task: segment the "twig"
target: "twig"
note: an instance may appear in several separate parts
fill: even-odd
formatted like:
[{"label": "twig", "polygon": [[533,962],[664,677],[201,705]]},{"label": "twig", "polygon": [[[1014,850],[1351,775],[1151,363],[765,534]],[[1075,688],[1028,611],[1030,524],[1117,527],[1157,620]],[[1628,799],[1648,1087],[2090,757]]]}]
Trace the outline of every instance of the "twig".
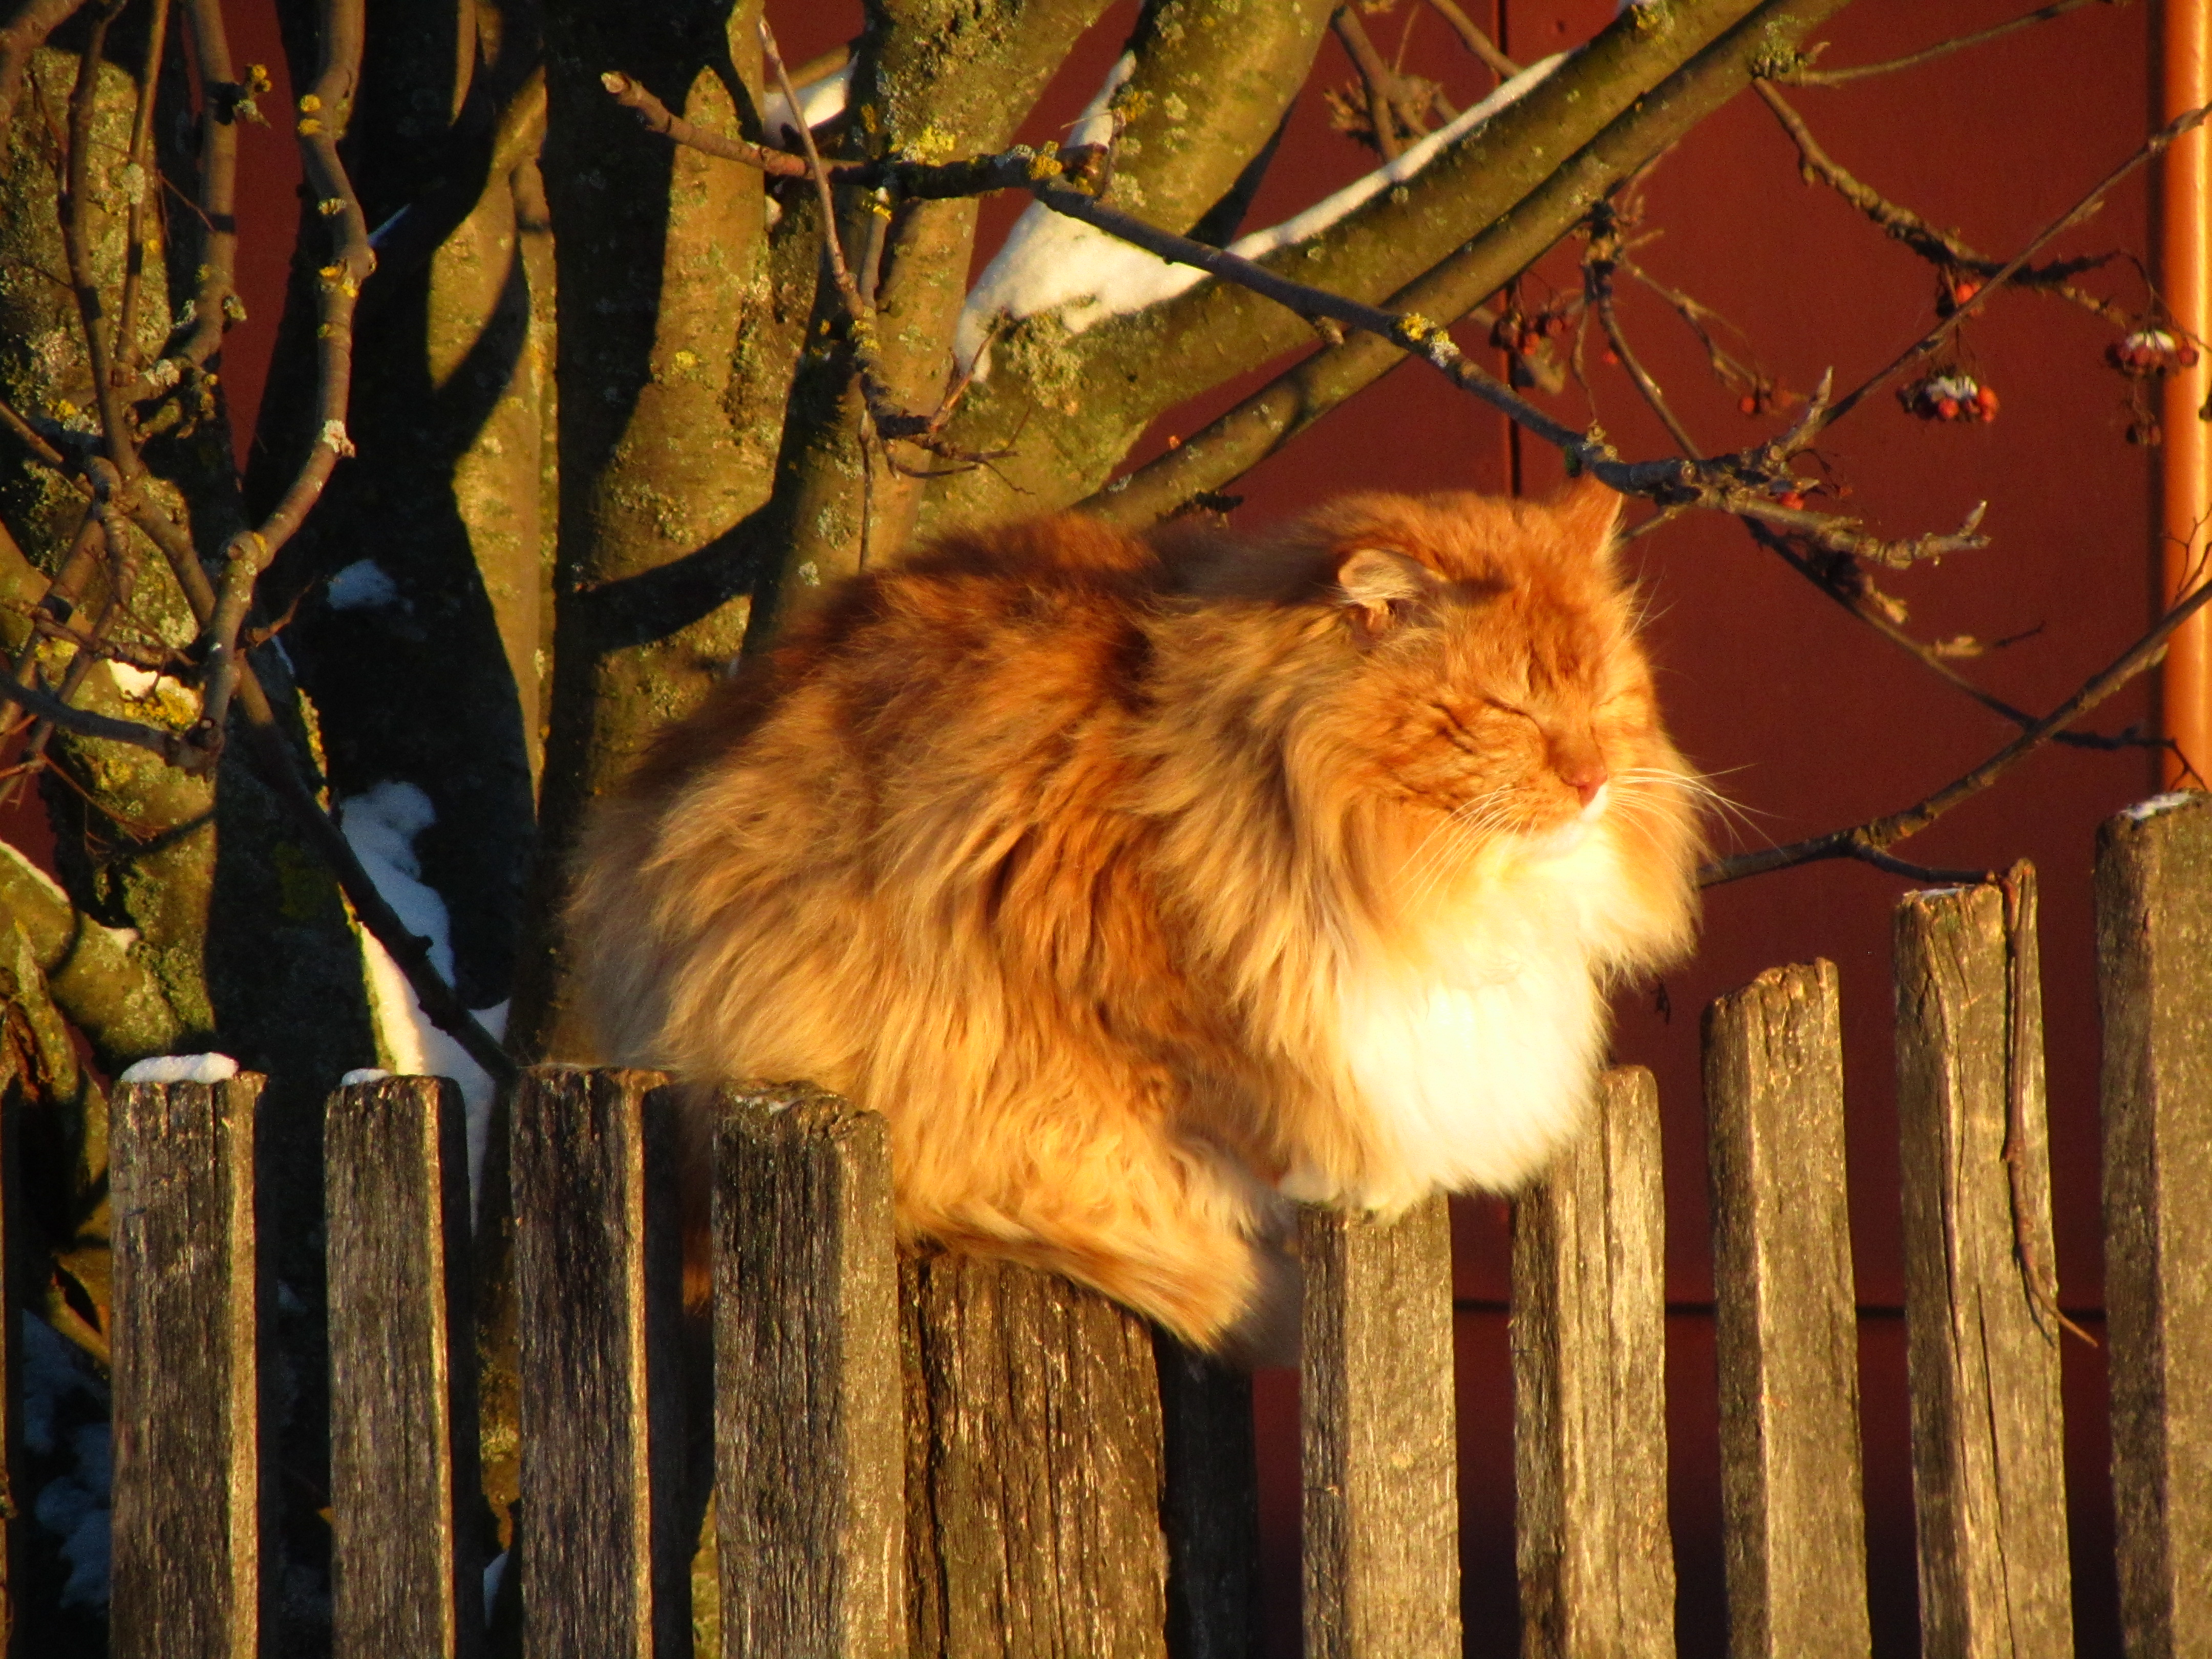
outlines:
[{"label": "twig", "polygon": [[1807,67],[1776,77],[1797,85],[1832,86],[1915,67],[1963,49],[1983,44],[2090,4],[2093,0],[2054,0],[2037,10],[1989,28],[1948,40],[1914,53],[1883,62],[1831,70],[1820,70]]},{"label": "twig", "polygon": [[152,189],[152,128],[169,13],[169,0],[153,0],[134,121],[126,177],[133,189],[127,218],[124,285],[118,307],[112,350],[118,366],[133,366],[138,360],[135,340],[137,313],[143,276],[145,211]]},{"label": "twig", "polygon": [[1466,48],[1494,72],[1502,82],[1521,72],[1522,66],[1504,53],[1453,0],[1427,0],[1428,7],[1449,25]]},{"label": "twig", "polygon": [[200,75],[203,110],[196,211],[204,236],[190,313],[190,330],[124,394],[132,403],[159,395],[215,356],[231,322],[240,314],[234,292],[237,121],[261,119],[253,95],[267,83],[256,70],[244,84],[235,80],[219,0],[188,0],[186,21]]},{"label": "twig", "polygon": [[1753,396],[1754,410],[1778,398],[1776,382],[1762,368],[1738,358],[1723,348],[1706,324],[1708,319],[1723,325],[1748,347],[1752,343],[1743,330],[1722,313],[1686,292],[1662,282],[1644,268],[1624,249],[1618,259],[1618,265],[1644,288],[1668,302],[1701,343],[1716,379],[1727,386],[1740,388]]},{"label": "twig", "polygon": [[[1742,521],[1755,542],[1780,558],[1846,612],[1912,658],[1947,684],[1993,713],[2023,729],[2035,725],[2038,717],[2004,701],[1962,675],[1933,647],[1913,637],[1844,578],[1846,574],[1807,556],[1792,545],[1789,538],[1753,519]],[[2115,736],[2063,731],[2052,733],[2052,741],[2063,745],[2110,751],[2125,748],[2156,746],[2154,740],[2126,734]]]},{"label": "twig", "polygon": [[0,426],[4,426],[29,452],[33,459],[51,471],[67,473],[71,471],[68,459],[18,411],[3,398],[0,398]]},{"label": "twig", "polygon": [[1397,131],[1400,118],[1395,94],[1396,77],[1383,62],[1350,4],[1338,5],[1331,18],[1331,27],[1360,78],[1377,150],[1386,161],[1395,160],[1404,150]]},{"label": "twig", "polygon": [[1656,382],[1637,358],[1619,324],[1613,301],[1613,273],[1618,260],[1620,240],[1619,217],[1610,201],[1592,210],[1589,241],[1583,264],[1585,301],[1595,311],[1609,345],[1641,396],[1687,458],[1695,460],[1703,452],[1668,404]]},{"label": "twig", "polygon": [[356,453],[346,428],[350,388],[353,319],[360,288],[376,267],[365,217],[337,149],[349,119],[363,46],[362,0],[326,0],[322,16],[320,68],[313,87],[298,100],[297,136],[308,191],[318,216],[333,223],[336,258],[318,270],[317,436],[283,496],[258,526],[235,534],[226,547],[223,588],[205,623],[207,678],[199,739],[211,755],[221,747],[230,702],[240,677],[239,635],[260,572],[295,532],[319,498],[340,459]]},{"label": "twig", "polygon": [[[1824,183],[1893,239],[1933,265],[1989,278],[2003,268],[2002,263],[1980,253],[1957,234],[1940,229],[1902,205],[1891,202],[1835,162],[1819,144],[1801,115],[1769,82],[1754,81],[1753,88],[1799,149],[1801,174],[1808,181]],[[2010,278],[2016,285],[2056,295],[2123,328],[2135,320],[2124,307],[2071,283],[2069,277],[2115,257],[2107,254],[2087,259],[2066,260],[2040,270],[2021,269]]]},{"label": "twig", "polygon": [[2064,703],[1974,768],[1911,807],[1860,824],[1794,843],[1720,860],[1700,869],[1699,885],[1711,886],[1799,865],[1843,857],[1872,863],[1890,847],[1921,831],[1959,804],[1978,793],[2157,660],[2171,635],[2212,599],[2212,583],[2200,586],[2166,612],[2155,626],[2106,668],[2083,684]]},{"label": "twig", "polygon": [[120,742],[149,750],[172,765],[183,766],[194,750],[187,733],[102,715],[76,707],[40,687],[19,684],[10,678],[0,678],[0,699],[20,706],[44,720],[84,737]]}]

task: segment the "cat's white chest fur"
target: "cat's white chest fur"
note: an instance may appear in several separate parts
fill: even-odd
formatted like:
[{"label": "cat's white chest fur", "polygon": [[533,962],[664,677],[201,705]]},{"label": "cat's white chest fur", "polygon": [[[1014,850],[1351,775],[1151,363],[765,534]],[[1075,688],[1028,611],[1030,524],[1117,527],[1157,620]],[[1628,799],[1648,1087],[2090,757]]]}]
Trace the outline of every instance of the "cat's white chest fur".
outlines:
[{"label": "cat's white chest fur", "polygon": [[1348,964],[1338,990],[1340,1063],[1370,1122],[1373,1156],[1357,1180],[1316,1183],[1313,1171],[1300,1171],[1284,1185],[1289,1194],[1395,1212],[1436,1190],[1500,1189],[1519,1185],[1558,1150],[1580,1122],[1602,1054],[1607,1012],[1598,979],[1607,890],[1619,873],[1611,847],[1595,836],[1582,849],[1519,874],[1466,916],[1438,916],[1435,942],[1419,966],[1382,957]]}]

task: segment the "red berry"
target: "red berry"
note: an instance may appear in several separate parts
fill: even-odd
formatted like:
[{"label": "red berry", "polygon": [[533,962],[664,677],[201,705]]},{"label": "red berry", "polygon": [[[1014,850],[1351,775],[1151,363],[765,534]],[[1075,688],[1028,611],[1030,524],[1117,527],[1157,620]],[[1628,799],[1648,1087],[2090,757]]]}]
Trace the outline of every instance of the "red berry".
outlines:
[{"label": "red berry", "polygon": [[1947,421],[1956,420],[1960,412],[1960,404],[1955,398],[1946,396],[1937,400],[1936,411],[1940,417]]},{"label": "red berry", "polygon": [[1607,347],[1601,354],[1601,362],[1607,365],[1615,365],[1620,361],[1613,348]]},{"label": "red berry", "polygon": [[1795,489],[1784,492],[1778,499],[1779,505],[1790,510],[1801,510],[1806,506],[1805,496]]},{"label": "red berry", "polygon": [[1954,302],[1960,306],[1970,302],[1979,291],[1979,283],[1972,281],[1961,281],[1954,284],[1951,292]]},{"label": "red berry", "polygon": [[1984,385],[1978,387],[1975,395],[1975,400],[1984,412],[1984,419],[1994,415],[1998,406],[1998,397],[1992,387]]}]

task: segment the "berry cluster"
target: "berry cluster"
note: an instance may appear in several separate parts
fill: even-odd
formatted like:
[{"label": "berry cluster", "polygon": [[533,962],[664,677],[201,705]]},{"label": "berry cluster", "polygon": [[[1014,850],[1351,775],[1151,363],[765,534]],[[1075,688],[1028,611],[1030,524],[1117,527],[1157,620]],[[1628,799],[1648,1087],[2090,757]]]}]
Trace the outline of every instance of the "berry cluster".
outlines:
[{"label": "berry cluster", "polygon": [[1514,309],[1500,316],[1492,330],[1492,343],[1497,348],[1523,357],[1533,354],[1544,341],[1561,339],[1571,331],[1572,321],[1565,312],[1547,312],[1531,316]]},{"label": "berry cluster", "polygon": [[1953,422],[1994,420],[1999,406],[1998,396],[1991,387],[1978,383],[1971,375],[1954,374],[1927,376],[1899,390],[1899,402],[1907,412],[1924,420]]},{"label": "berry cluster", "polygon": [[2154,378],[2194,367],[2199,359],[2195,345],[2163,328],[2141,327],[2106,346],[2106,356],[2109,366],[2133,379]]}]

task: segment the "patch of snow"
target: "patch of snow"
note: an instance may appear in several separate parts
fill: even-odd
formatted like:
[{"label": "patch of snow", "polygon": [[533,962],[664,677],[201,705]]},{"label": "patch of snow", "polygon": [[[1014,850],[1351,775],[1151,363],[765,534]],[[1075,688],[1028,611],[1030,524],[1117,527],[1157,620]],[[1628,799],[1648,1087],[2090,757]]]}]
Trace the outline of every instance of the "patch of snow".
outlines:
[{"label": "patch of snow", "polygon": [[[795,87],[800,116],[809,131],[819,127],[842,112],[848,100],[853,65],[848,63],[830,74]],[[762,102],[762,130],[770,143],[780,143],[782,129],[795,125],[791,105],[778,90],[769,92]]]},{"label": "patch of snow", "polygon": [[487,1626],[491,1622],[497,1601],[498,1593],[509,1562],[509,1552],[502,1551],[484,1566],[482,1577],[484,1616]]},{"label": "patch of snow", "polygon": [[145,670],[125,662],[111,660],[108,665],[111,675],[118,686],[127,696],[136,698],[143,698],[151,694],[161,678],[157,672]]},{"label": "patch of snow", "polygon": [[182,1083],[211,1084],[235,1078],[240,1067],[234,1058],[216,1052],[190,1054],[152,1056],[137,1060],[125,1068],[116,1079],[120,1084],[167,1085]]},{"label": "patch of snow", "polygon": [[398,603],[401,596],[391,575],[372,559],[362,559],[341,568],[327,580],[325,600],[331,610],[346,611],[382,608]]},{"label": "patch of snow", "polygon": [[70,1570],[59,1597],[62,1606],[105,1607],[109,1600],[111,1448],[106,1394],[76,1349],[42,1319],[25,1310],[19,1317],[22,1340],[22,1434],[25,1450],[40,1462],[66,1451],[70,1461],[43,1484],[31,1508],[39,1523],[61,1540],[60,1552]]},{"label": "patch of snow", "polygon": [[1100,88],[1069,128],[1065,147],[1077,148],[1109,143],[1115,136],[1112,101],[1133,73],[1136,60],[1133,52],[1124,52],[1109,70]]},{"label": "patch of snow", "polygon": [[[1196,267],[1174,264],[1034,203],[1021,216],[966,300],[955,335],[956,362],[963,372],[974,364],[979,379],[988,374],[988,341],[1000,319],[1015,320],[1054,310],[1070,333],[1079,333],[1110,317],[1140,311],[1195,287],[1207,274]],[[1228,252],[1255,260],[1321,234],[1382,191],[1413,178],[1448,146],[1455,143],[1547,80],[1571,54],[1559,52],[1528,66],[1456,118],[1395,157],[1280,224],[1251,233],[1229,244]],[[1102,118],[1131,61],[1125,56],[1075,126],[1079,135]],[[1109,128],[1090,141],[1111,136]]]},{"label": "patch of snow", "polygon": [[2121,815],[2134,823],[2142,823],[2168,812],[2204,804],[2212,798],[2203,791],[2182,791],[2160,794],[2122,809]]},{"label": "patch of snow", "polygon": [[[54,878],[12,844],[0,840],[0,857],[4,857],[16,866],[18,873],[27,876],[40,885],[57,904],[73,908],[73,902]],[[109,929],[110,933],[120,934],[130,930]],[[134,942],[136,934],[130,936]]]},{"label": "patch of snow", "polygon": [[353,1086],[386,1080],[395,1074],[380,1067],[362,1067],[348,1070],[340,1079],[340,1086]]},{"label": "patch of snow", "polygon": [[[409,931],[429,942],[430,963],[450,984],[454,977],[449,914],[441,896],[422,881],[414,840],[435,821],[435,807],[420,787],[403,781],[387,781],[339,803],[339,827],[374,885]],[[393,1073],[451,1077],[460,1088],[465,1105],[471,1213],[477,1200],[495,1083],[453,1038],[429,1020],[398,964],[365,928],[361,938],[379,1044]],[[508,1004],[504,1002],[476,1016],[495,1037],[503,1036]]]}]

